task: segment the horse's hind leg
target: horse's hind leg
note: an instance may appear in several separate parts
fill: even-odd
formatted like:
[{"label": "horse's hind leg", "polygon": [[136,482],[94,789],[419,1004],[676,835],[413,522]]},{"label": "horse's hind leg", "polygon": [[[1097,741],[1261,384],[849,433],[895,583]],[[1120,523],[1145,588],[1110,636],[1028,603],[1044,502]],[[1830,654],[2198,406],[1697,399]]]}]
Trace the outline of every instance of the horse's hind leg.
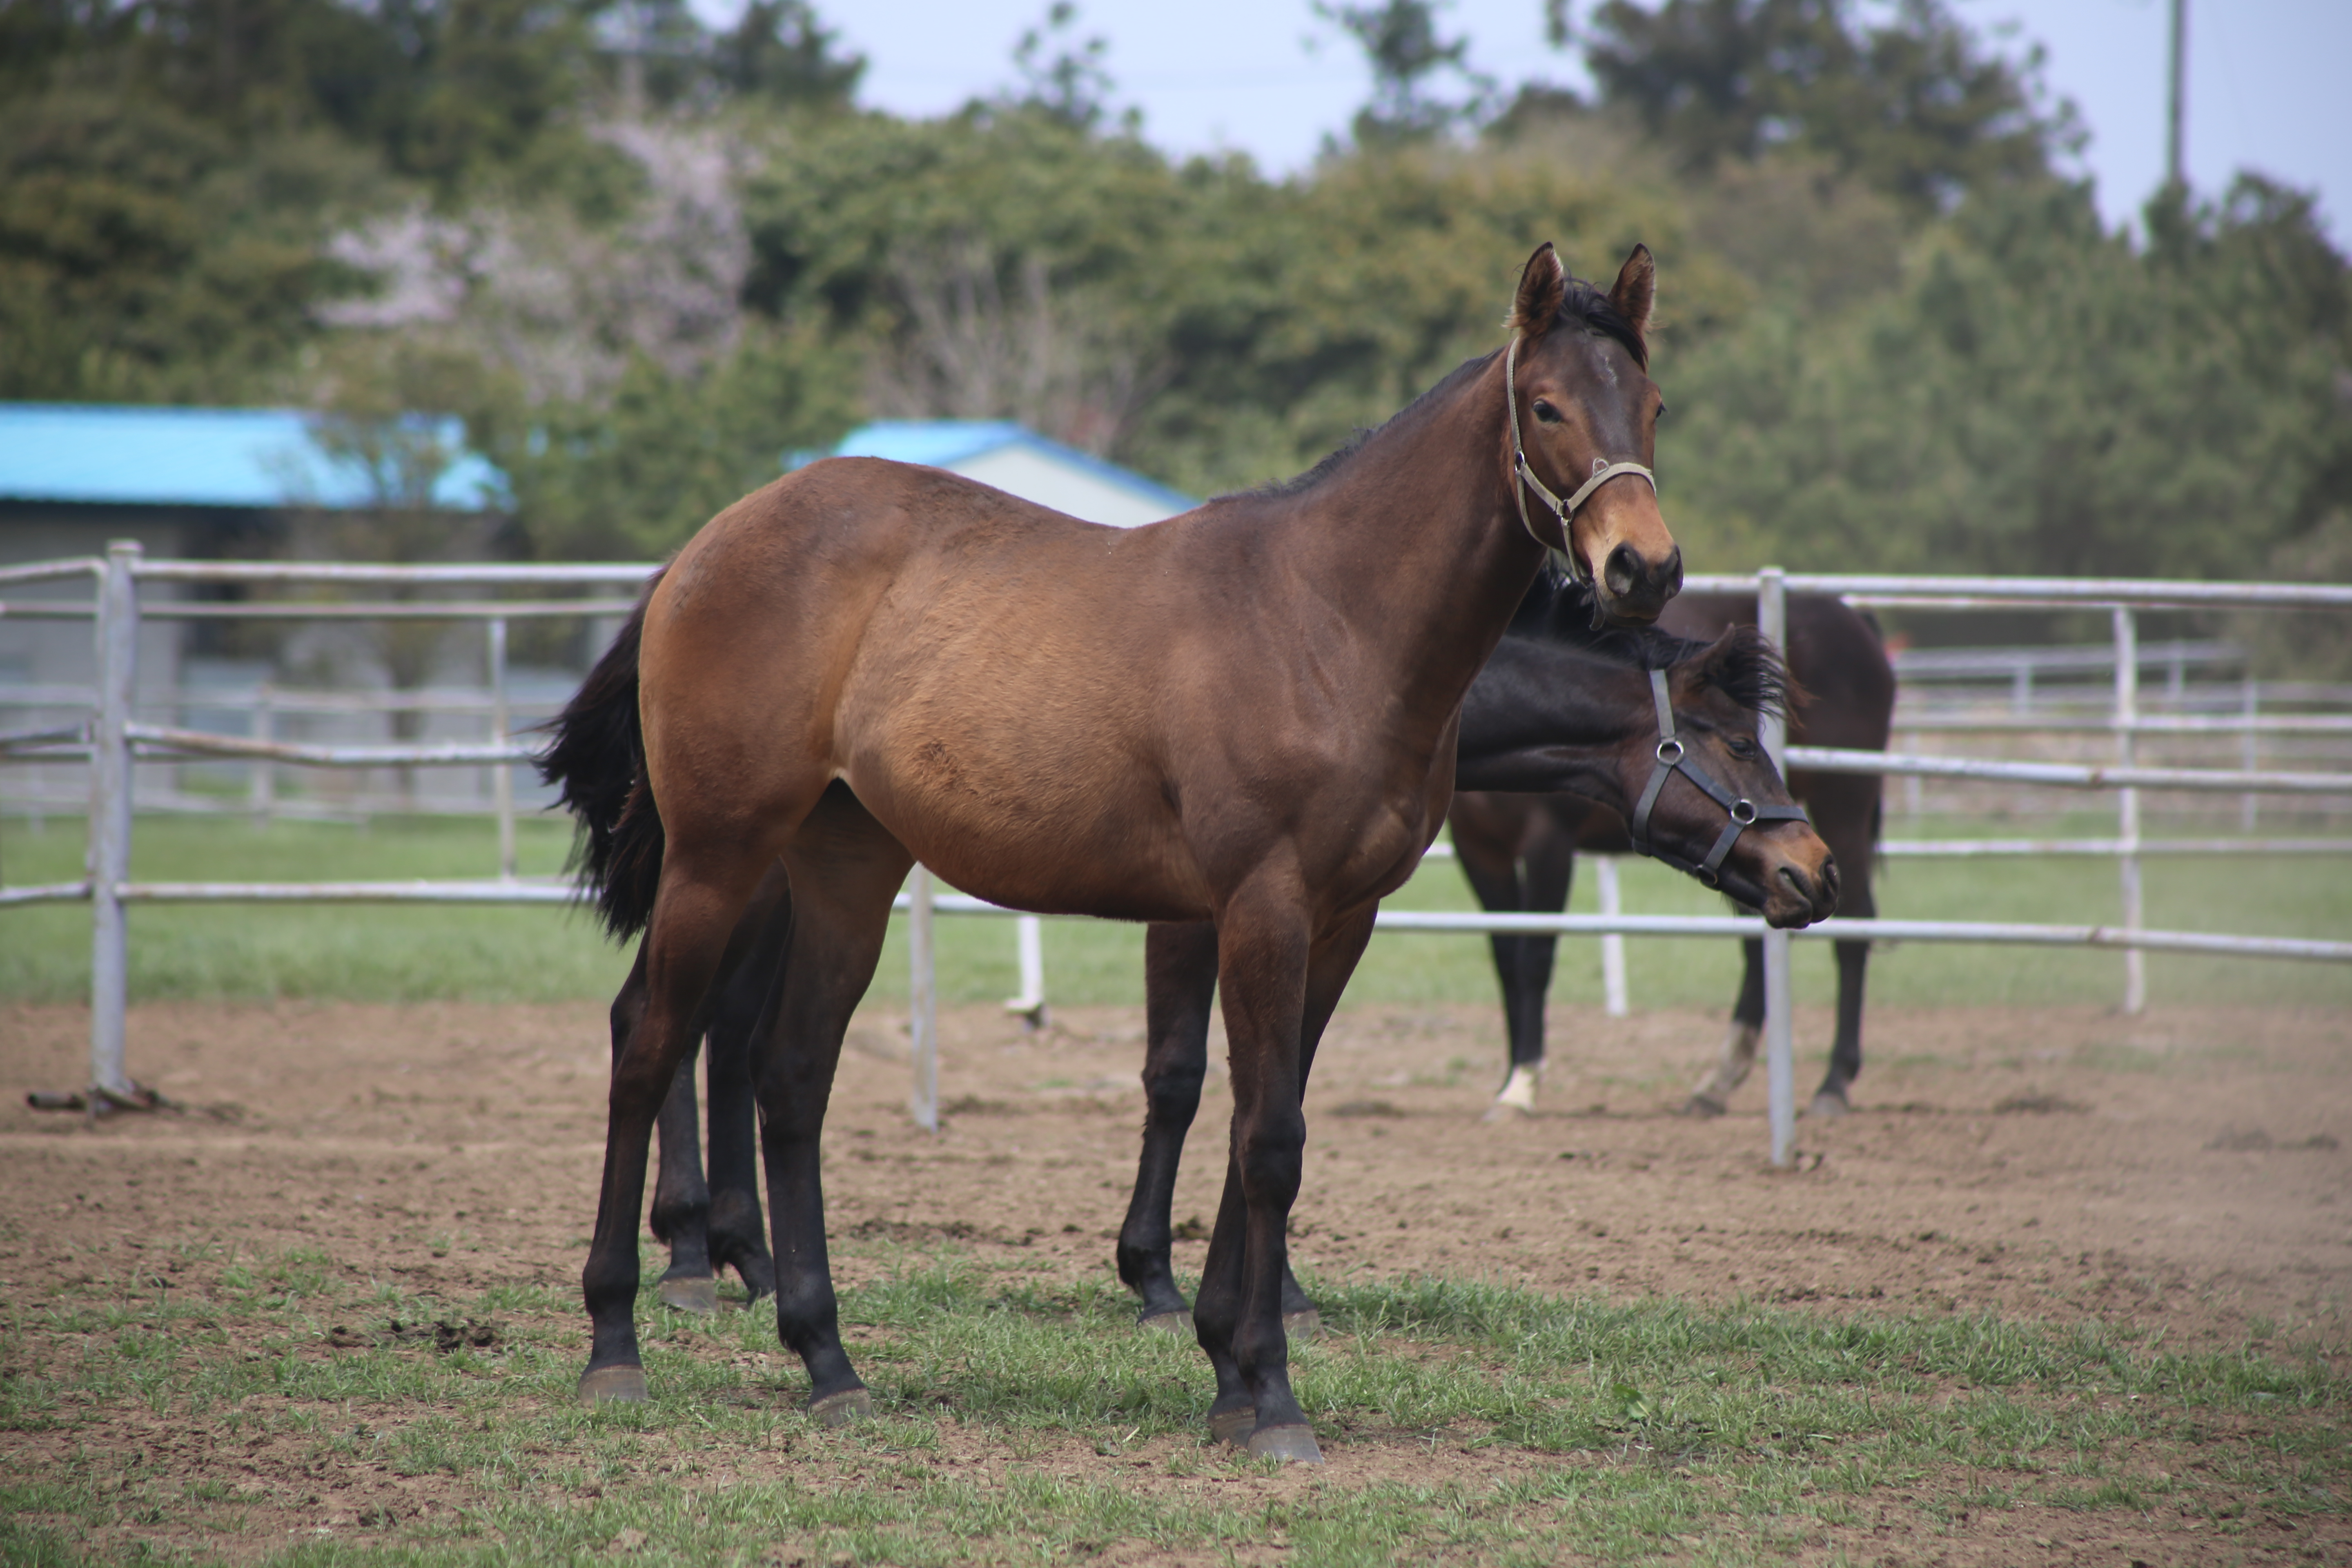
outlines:
[{"label": "horse's hind leg", "polygon": [[1186,1301],[1172,1279],[1171,1210],[1173,1187],[1186,1134],[1196,1114],[1205,1073],[1208,1035],[1217,973],[1216,933],[1213,924],[1153,923],[1147,932],[1147,1056],[1143,1069],[1146,1110],[1138,1178],[1119,1236],[1116,1257],[1119,1279],[1141,1300],[1138,1321],[1143,1327],[1190,1333],[1193,1327]]},{"label": "horse's hind leg", "polygon": [[[1550,935],[1526,935],[1518,939],[1517,973],[1506,973],[1505,987],[1512,1051],[1512,1071],[1486,1114],[1486,1121],[1507,1120],[1531,1115],[1547,1058],[1546,1009],[1557,956],[1558,938]],[[1538,816],[1538,828],[1523,858],[1523,908],[1529,912],[1558,913],[1566,910],[1571,889],[1574,867],[1574,837],[1546,816]]]},{"label": "horse's hind leg", "polygon": [[1839,995],[1836,1030],[1828,1070],[1809,1108],[1808,1115],[1825,1118],[1845,1115],[1851,1109],[1847,1090],[1860,1073],[1862,1062],[1861,1034],[1866,973],[1870,946],[1867,942],[1839,942],[1835,945],[1839,974]]},{"label": "horse's hind leg", "polygon": [[[1881,805],[1879,780],[1841,777],[1814,781],[1809,802],[1843,873],[1838,915],[1863,919],[1875,918],[1874,864]],[[1844,1115],[1850,1108],[1847,1091],[1861,1071],[1863,1016],[1869,944],[1864,942],[1841,942],[1835,944],[1839,973],[1839,994],[1836,1029],[1828,1070],[1809,1108],[1809,1115],[1824,1118]]]},{"label": "horse's hind leg", "polygon": [[747,1070],[749,1040],[782,953],[785,884],[780,865],[767,872],[730,940],[730,957],[709,1000],[709,1177],[706,1184],[693,1073],[698,1047],[690,1046],[659,1117],[661,1158],[650,1218],[655,1236],[671,1247],[671,1264],[658,1286],[659,1299],[673,1309],[707,1313],[718,1310],[717,1273],[735,1267],[753,1300],[772,1292],[772,1276],[760,1209],[752,1107]]},{"label": "horse's hind leg", "polygon": [[1734,1007],[1719,1059],[1683,1107],[1685,1114],[1709,1117],[1724,1115],[1731,1095],[1752,1069],[1763,1023],[1764,1006],[1763,944],[1759,940],[1747,939],[1742,942],[1744,970],[1741,988]]},{"label": "horse's hind leg", "polygon": [[693,1074],[698,1051],[691,1044],[678,1065],[657,1118],[659,1157],[649,1221],[654,1237],[670,1247],[671,1263],[657,1285],[657,1298],[671,1309],[699,1313],[716,1312],[719,1300],[708,1247],[708,1218],[711,1195],[704,1176]]},{"label": "horse's hind leg", "polygon": [[789,938],[782,976],[752,1047],[751,1079],[758,1101],[771,1204],[780,1340],[801,1357],[811,1379],[811,1413],[826,1425],[839,1425],[871,1411],[870,1400],[842,1347],[826,1245],[820,1165],[822,1130],[844,1035],[852,1012],[869,984],[883,944],[892,900],[913,860],[843,785],[835,784],[785,855],[791,882]]},{"label": "horse's hind leg", "polygon": [[[659,1299],[674,1309],[694,1311],[716,1310],[715,1288],[695,1289],[698,1279],[707,1281],[710,1273],[706,1254],[704,1217],[709,1202],[702,1167],[692,1075],[695,1049],[690,1045],[686,1058],[680,1063],[657,1119],[660,1157],[649,1222],[655,1237],[671,1247],[671,1264],[660,1283]],[[632,971],[611,1009],[612,1048],[615,1068],[646,1005],[646,944],[641,942]]]},{"label": "horse's hind leg", "polygon": [[[616,1057],[608,1100],[608,1130],[596,1226],[582,1280],[592,1323],[592,1357],[579,1386],[584,1402],[643,1401],[646,1391],[633,1323],[639,1273],[636,1235],[643,1210],[646,1158],[654,1121],[699,1028],[702,998],[727,959],[730,934],[753,883],[738,845],[723,845],[718,852],[672,837],[648,932],[640,954],[643,1003]],[[618,1021],[640,974],[635,973],[614,1009]]]},{"label": "horse's hind leg", "polygon": [[789,928],[789,906],[782,897],[781,870],[772,873],[777,879],[779,897],[768,918],[777,924],[773,942],[760,950],[773,956],[769,962],[748,966],[726,990],[714,1008],[709,1035],[709,1254],[714,1269],[734,1268],[753,1301],[773,1293],[774,1273],[761,1201],[756,1111],[750,1067],[753,1035],[766,1016],[765,1004],[781,979],[784,939]]}]

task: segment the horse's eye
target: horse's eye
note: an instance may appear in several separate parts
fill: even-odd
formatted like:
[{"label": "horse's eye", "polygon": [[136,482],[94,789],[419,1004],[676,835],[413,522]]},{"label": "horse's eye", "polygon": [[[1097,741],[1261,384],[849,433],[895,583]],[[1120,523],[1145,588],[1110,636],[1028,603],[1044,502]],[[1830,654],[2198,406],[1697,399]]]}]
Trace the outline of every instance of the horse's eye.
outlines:
[{"label": "horse's eye", "polygon": [[1727,748],[1733,756],[1744,760],[1753,759],[1758,753],[1758,744],[1750,738],[1740,736],[1732,738],[1727,744]]},{"label": "horse's eye", "polygon": [[1663,420],[1668,413],[1668,407],[1662,402],[1657,408],[1654,418],[1658,420]]},{"label": "horse's eye", "polygon": [[1545,399],[1538,398],[1532,404],[1534,415],[1541,422],[1551,424],[1560,423],[1562,417],[1557,409]]}]

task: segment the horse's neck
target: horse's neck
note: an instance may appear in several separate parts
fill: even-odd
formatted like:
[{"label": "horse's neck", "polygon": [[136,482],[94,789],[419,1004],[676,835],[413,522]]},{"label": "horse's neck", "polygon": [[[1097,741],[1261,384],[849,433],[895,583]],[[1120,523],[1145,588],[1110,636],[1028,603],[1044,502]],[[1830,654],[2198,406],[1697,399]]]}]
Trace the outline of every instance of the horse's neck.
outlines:
[{"label": "horse's neck", "polygon": [[1476,678],[1463,706],[1458,751],[1458,788],[1547,793],[1566,791],[1614,806],[1623,794],[1622,751],[1631,738],[1652,731],[1655,724],[1646,676],[1634,668],[1524,636],[1507,637]]},{"label": "horse's neck", "polygon": [[1328,480],[1298,499],[1269,531],[1268,550],[1358,634],[1366,676],[1402,700],[1408,710],[1450,714],[1499,638],[1540,563],[1541,552],[1512,510],[1507,478],[1500,359],[1401,427],[1384,428]]}]

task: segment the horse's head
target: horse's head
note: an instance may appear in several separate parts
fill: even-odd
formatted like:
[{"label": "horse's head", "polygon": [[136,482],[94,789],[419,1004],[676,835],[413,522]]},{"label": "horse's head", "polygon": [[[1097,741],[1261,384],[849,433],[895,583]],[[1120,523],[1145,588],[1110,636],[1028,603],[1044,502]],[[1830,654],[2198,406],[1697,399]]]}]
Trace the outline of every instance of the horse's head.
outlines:
[{"label": "horse's head", "polygon": [[[1551,244],[1538,248],[1523,271],[1512,313],[1514,484],[1523,513],[1538,539],[1568,552],[1578,574],[1593,583],[1601,611],[1615,622],[1653,621],[1681,586],[1682,563],[1648,476],[1663,399],[1646,373],[1645,333],[1654,297],[1654,265],[1645,247],[1635,246],[1609,293],[1569,276]],[[1544,504],[1528,504],[1529,490]]]},{"label": "horse's head", "polygon": [[1671,704],[1670,741],[1640,732],[1629,749],[1625,777],[1632,798],[1651,800],[1646,816],[1638,807],[1628,824],[1646,851],[1699,875],[1739,903],[1759,910],[1773,928],[1800,928],[1835,913],[1840,875],[1831,850],[1794,806],[1785,783],[1756,737],[1758,714],[1783,704],[1786,681],[1780,658],[1759,633],[1738,626],[1663,671]]}]

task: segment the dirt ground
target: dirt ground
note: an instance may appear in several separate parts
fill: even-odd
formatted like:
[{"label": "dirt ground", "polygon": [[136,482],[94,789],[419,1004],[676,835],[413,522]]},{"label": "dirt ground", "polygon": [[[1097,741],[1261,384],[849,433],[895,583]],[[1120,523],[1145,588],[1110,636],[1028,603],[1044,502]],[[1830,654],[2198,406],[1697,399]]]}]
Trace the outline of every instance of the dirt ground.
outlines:
[{"label": "dirt ground", "polygon": [[[1309,1094],[1309,1170],[1296,1219],[1296,1256],[1311,1271],[1478,1275],[1554,1292],[1813,1303],[1808,1310],[1958,1310],[2161,1325],[2176,1348],[2238,1341],[2255,1330],[2342,1348],[2352,1298],[2352,1018],[2333,1011],[2177,1009],[2130,1020],[2094,1009],[1876,1011],[1853,1116],[1800,1125],[1797,1169],[1769,1167],[1760,1071],[1719,1121],[1672,1113],[1721,1035],[1720,1017],[1666,1011],[1618,1021],[1559,1013],[1539,1115],[1500,1126],[1479,1121],[1502,1068],[1498,1021],[1491,1009],[1362,1007],[1336,1019]],[[26,1110],[23,1092],[83,1082],[87,1016],[77,1008],[0,1008],[0,1293],[30,1307],[88,1278],[96,1252],[159,1236],[319,1247],[417,1290],[456,1295],[498,1283],[575,1279],[594,1204],[606,1052],[596,1006],[151,1005],[131,1017],[131,1070],[190,1109],[100,1123]],[[942,1018],[943,1131],[929,1137],[909,1125],[904,1016],[869,1011],[854,1028],[833,1113],[824,1175],[834,1231],[1012,1250],[1040,1271],[1107,1274],[1138,1148],[1140,1009],[1072,1009],[1034,1035],[990,1008],[965,1008]],[[2082,1520],[1984,1515],[1984,1535],[1946,1561],[2077,1560],[2038,1542],[2073,1531],[2080,1561],[2126,1561],[2138,1538],[2084,1539]],[[1213,1215],[1221,1162],[1210,1155],[1229,1104],[1218,1068],[1177,1196],[1177,1219]],[[2217,1561],[2174,1531],[2160,1561]],[[1188,1226],[1178,1268],[1198,1269],[1206,1231]],[[1800,1040],[1825,1040],[1828,1016],[1801,1014]],[[1819,1076],[1818,1047],[1800,1056],[1801,1095]]]}]

